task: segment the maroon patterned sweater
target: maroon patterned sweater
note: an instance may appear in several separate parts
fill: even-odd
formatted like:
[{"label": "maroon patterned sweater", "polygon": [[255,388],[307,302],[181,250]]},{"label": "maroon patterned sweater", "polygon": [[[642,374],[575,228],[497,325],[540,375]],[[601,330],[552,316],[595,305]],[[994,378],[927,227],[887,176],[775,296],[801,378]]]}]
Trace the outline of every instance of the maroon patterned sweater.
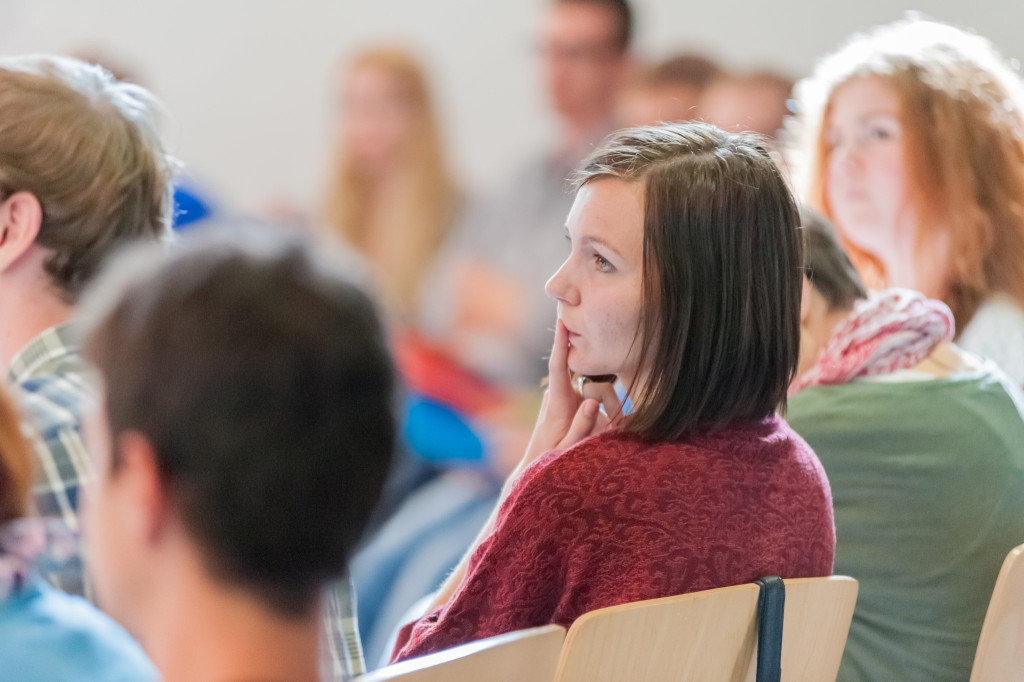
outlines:
[{"label": "maroon patterned sweater", "polygon": [[501,507],[493,533],[484,540],[471,557],[466,576],[447,604],[402,628],[392,659],[400,660],[519,629],[551,623],[567,626],[587,611],[623,603],[745,583],[770,574],[790,578],[831,575],[835,540],[831,495],[826,475],[811,448],[778,416],[761,422],[689,437],[684,442],[651,444],[625,432],[608,432],[583,441],[566,451],[546,453],[524,472]]}]

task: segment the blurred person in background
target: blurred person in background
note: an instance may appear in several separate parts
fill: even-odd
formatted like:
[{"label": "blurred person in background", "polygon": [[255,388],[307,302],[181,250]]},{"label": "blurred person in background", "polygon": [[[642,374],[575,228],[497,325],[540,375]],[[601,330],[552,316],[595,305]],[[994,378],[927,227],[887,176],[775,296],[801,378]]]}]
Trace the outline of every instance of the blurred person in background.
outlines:
[{"label": "blurred person in background", "polygon": [[816,452],[832,485],[836,538],[835,573],[857,577],[859,593],[838,679],[844,682],[924,679],[936,681],[968,680],[988,602],[1005,555],[1024,538],[1024,395],[996,365],[951,345],[953,322],[948,306],[907,289],[890,289],[870,295],[832,229],[820,215],[805,210],[803,222],[807,279],[802,303],[800,369],[789,402],[788,421]]},{"label": "blurred person in background", "polygon": [[870,288],[906,287],[947,303],[955,316],[958,346],[995,360],[1018,385],[1024,385],[1024,117],[1024,91],[1018,74],[1002,59],[986,39],[940,23],[908,18],[851,38],[846,45],[820,62],[813,75],[798,86],[799,118],[793,122],[793,163],[797,165],[800,190],[809,204],[823,211],[836,225],[854,261]]},{"label": "blurred person in background", "polygon": [[789,112],[788,104],[793,88],[793,81],[782,75],[768,70],[748,73],[724,73],[705,90],[698,105],[703,119],[728,131],[748,131],[755,132],[777,139]]},{"label": "blurred person in background", "polygon": [[701,113],[698,104],[706,88],[722,74],[716,63],[703,56],[696,54],[682,54],[665,60],[652,66],[640,66],[636,68],[627,85],[623,88],[618,105],[618,120],[625,126],[638,126],[658,123],[701,119]]},{"label": "blurred person in background", "polygon": [[416,58],[400,48],[379,47],[361,52],[351,60],[344,76],[341,124],[335,149],[334,169],[327,196],[326,219],[333,231],[365,257],[375,277],[376,287],[392,316],[400,323],[414,323],[423,281],[455,220],[458,201],[455,183],[448,168],[442,137],[426,75]]},{"label": "blurred person in background", "polygon": [[[0,364],[23,410],[34,447],[36,475],[32,490],[34,512],[61,518],[73,532],[78,529],[79,488],[93,473],[81,439],[81,419],[92,398],[74,329],[78,298],[112,252],[133,241],[157,241],[168,234],[171,220],[171,177],[174,163],[165,152],[157,131],[155,99],[140,86],[119,82],[102,68],[66,57],[34,56],[0,59],[0,341]],[[81,571],[69,571],[59,586],[75,593],[83,590]]]},{"label": "blurred person in background", "polygon": [[565,180],[574,167],[600,139],[616,127],[615,108],[621,85],[627,76],[633,17],[627,0],[555,0],[548,7],[539,41],[547,101],[560,123],[559,139],[548,153],[523,169],[495,196],[468,211],[460,225],[460,234],[432,285],[433,308],[425,310],[425,328],[440,346],[471,370],[504,387],[535,387],[546,371],[543,359],[550,347],[554,309],[541,290],[547,275],[559,264],[565,253],[564,224],[572,201]]},{"label": "blurred person in background", "polygon": [[395,437],[396,379],[385,332],[372,303],[343,266],[279,231],[250,230],[210,234],[167,253],[156,249],[133,251],[114,264],[87,301],[86,355],[98,371],[101,398],[87,425],[90,448],[98,474],[90,485],[86,511],[91,566],[98,597],[111,614],[135,631],[167,682],[238,680],[319,680],[323,592],[328,583],[341,575],[380,495],[391,461]]},{"label": "blurred person in background", "polygon": [[2,679],[20,682],[63,682],[67,680],[86,682],[155,682],[158,675],[139,647],[122,628],[81,598],[62,593],[46,583],[43,576],[76,553],[77,538],[62,525],[51,520],[25,517],[29,512],[32,457],[28,444],[22,438],[19,414],[0,386],[0,672]]}]

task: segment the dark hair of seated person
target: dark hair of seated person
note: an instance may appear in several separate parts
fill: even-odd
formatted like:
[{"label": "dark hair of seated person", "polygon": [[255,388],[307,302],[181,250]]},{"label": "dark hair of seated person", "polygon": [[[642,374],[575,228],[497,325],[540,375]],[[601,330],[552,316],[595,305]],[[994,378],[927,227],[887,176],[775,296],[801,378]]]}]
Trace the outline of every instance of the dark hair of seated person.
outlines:
[{"label": "dark hair of seated person", "polygon": [[802,259],[798,209],[782,175],[769,154],[766,138],[756,135],[727,133],[708,123],[693,123],[632,128],[614,133],[585,161],[575,177],[578,188],[596,179],[610,177],[644,183],[643,273],[639,337],[645,340],[639,356],[639,366],[651,376],[642,388],[627,428],[650,440],[676,440],[692,429],[717,429],[741,422],[758,421],[785,409],[787,391],[798,365]]},{"label": "dark hair of seated person", "polygon": [[827,301],[829,310],[844,310],[852,308],[856,302],[867,298],[868,293],[862,279],[839,240],[835,230],[823,215],[811,208],[804,206],[801,210],[801,226],[804,239],[805,273],[809,282]]},{"label": "dark hair of seated person", "polygon": [[[138,254],[88,300],[93,324],[86,337],[86,355],[102,374],[112,443],[124,431],[140,432],[152,445],[161,475],[178,502],[184,528],[198,547],[211,576],[245,589],[279,613],[301,615],[316,608],[323,584],[342,573],[379,497],[395,445],[395,374],[383,329],[371,300],[336,264],[318,256],[298,240],[264,231],[233,230],[230,235],[207,237],[175,249],[169,257],[147,259]],[[115,476],[121,463],[116,448],[110,459]]]},{"label": "dark hair of seated person", "polygon": [[624,53],[629,49],[633,36],[634,21],[632,8],[628,0],[555,0],[554,4],[562,4],[575,3],[604,8],[612,15],[615,23],[615,33],[613,39],[612,46],[619,53]]}]

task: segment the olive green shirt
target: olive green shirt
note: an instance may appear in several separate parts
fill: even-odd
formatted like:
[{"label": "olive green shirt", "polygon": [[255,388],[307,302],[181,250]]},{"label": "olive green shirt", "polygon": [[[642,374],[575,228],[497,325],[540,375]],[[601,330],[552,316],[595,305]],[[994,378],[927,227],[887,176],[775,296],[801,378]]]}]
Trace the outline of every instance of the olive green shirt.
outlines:
[{"label": "olive green shirt", "polygon": [[834,572],[860,580],[859,596],[838,680],[968,680],[987,605],[1004,556],[1024,538],[1024,398],[996,366],[987,362],[980,371],[945,379],[926,379],[911,372],[902,373],[903,381],[860,380],[846,385],[810,387],[790,399],[787,420],[818,454],[832,485],[837,541]]}]

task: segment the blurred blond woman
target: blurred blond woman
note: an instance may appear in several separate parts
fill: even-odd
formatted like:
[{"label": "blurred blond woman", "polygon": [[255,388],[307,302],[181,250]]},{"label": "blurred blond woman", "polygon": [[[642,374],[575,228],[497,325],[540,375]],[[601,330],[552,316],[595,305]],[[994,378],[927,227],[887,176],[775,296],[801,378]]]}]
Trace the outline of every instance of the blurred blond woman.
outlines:
[{"label": "blurred blond woman", "polygon": [[333,174],[327,198],[327,221],[336,233],[367,258],[384,301],[399,320],[410,321],[417,307],[421,285],[440,247],[450,230],[457,206],[456,189],[445,159],[438,122],[424,70],[416,58],[402,49],[383,47],[364,51],[350,61],[343,79],[342,108]]}]

